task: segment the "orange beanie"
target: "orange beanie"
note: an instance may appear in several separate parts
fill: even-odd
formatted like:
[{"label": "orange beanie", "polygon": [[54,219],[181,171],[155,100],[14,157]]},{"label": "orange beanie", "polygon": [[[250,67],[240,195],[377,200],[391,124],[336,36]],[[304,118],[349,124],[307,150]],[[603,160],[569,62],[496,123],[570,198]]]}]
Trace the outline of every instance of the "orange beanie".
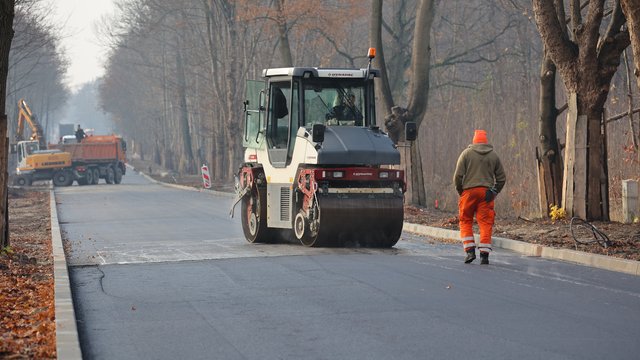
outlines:
[{"label": "orange beanie", "polygon": [[475,130],[473,140],[473,144],[487,144],[488,142],[487,138],[487,134],[485,130]]}]

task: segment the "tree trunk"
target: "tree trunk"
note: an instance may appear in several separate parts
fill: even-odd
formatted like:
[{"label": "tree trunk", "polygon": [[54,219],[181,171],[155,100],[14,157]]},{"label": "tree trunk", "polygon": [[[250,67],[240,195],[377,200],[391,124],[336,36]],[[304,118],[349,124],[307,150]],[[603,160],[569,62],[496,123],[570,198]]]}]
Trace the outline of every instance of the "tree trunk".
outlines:
[{"label": "tree trunk", "polygon": [[420,142],[419,138],[411,143],[410,155],[411,153],[411,184],[412,190],[410,195],[412,203],[424,206],[427,202],[426,197],[426,193],[424,183],[424,179],[421,153],[419,144]]},{"label": "tree trunk", "polygon": [[178,41],[176,52],[176,57],[177,73],[180,120],[180,128],[183,148],[183,152],[179,166],[179,171],[183,173],[194,173],[194,161],[192,147],[187,100],[186,78],[180,41]]},{"label": "tree trunk", "polygon": [[638,152],[639,148],[638,139],[635,134],[636,134],[634,120],[634,115],[633,108],[634,110],[633,94],[631,82],[631,73],[627,50],[624,50],[624,59],[626,74],[627,97],[628,99],[628,113],[630,130],[633,147],[634,151]]},{"label": "tree trunk", "polygon": [[563,193],[563,206],[569,215],[589,220],[603,220],[608,219],[607,192],[602,190],[608,182],[604,152],[605,143],[602,131],[603,114],[604,108],[603,103],[591,97],[579,93],[574,95],[576,105],[570,101],[567,129],[567,143],[564,175],[566,179]]},{"label": "tree trunk", "polygon": [[[435,8],[433,0],[422,0],[419,4],[417,13],[413,44],[411,73],[413,77],[410,87],[408,109],[419,130],[420,126],[425,118],[428,104],[429,84],[430,79],[429,75],[431,60],[431,49],[430,45],[431,29],[433,23]],[[417,139],[412,146],[412,157],[411,162],[413,166],[412,177],[411,181],[414,186],[411,196],[411,202],[420,205],[426,205],[426,198],[420,151],[419,142]]]},{"label": "tree trunk", "polygon": [[632,48],[633,49],[634,67],[634,74],[636,77],[638,87],[640,88],[640,3],[636,0],[620,0],[621,5],[627,21],[627,26],[629,30]]},{"label": "tree trunk", "polygon": [[[634,63],[633,72],[636,78],[638,87],[640,90],[640,3],[635,0],[620,0],[621,5],[627,21],[627,27],[629,31],[631,44],[633,52]],[[632,134],[637,140],[637,142],[640,142],[640,127],[639,125],[637,134]],[[638,159],[640,162],[640,151],[638,151]]]},{"label": "tree trunk", "polygon": [[[225,159],[227,155],[225,149],[224,125],[222,121],[214,121],[212,124],[211,134],[212,138],[212,149],[210,167],[212,179],[217,180],[224,178],[225,163]],[[209,2],[214,0],[203,0],[203,3],[206,15],[207,33],[207,39],[211,76],[215,77],[217,72],[216,61],[217,61],[216,48],[214,44],[214,31],[213,27],[215,22],[213,11],[213,6]],[[221,97],[218,86],[213,86],[213,92],[216,99]]]},{"label": "tree trunk", "polygon": [[[603,202],[602,182],[605,181],[601,177],[604,172],[604,165],[602,155],[602,149],[604,146],[604,138],[601,131],[604,106],[600,107],[594,107],[589,110],[587,117],[587,194],[586,215],[588,220],[604,220],[608,217],[603,208],[604,200]],[[580,96],[578,102],[580,105]]]},{"label": "tree trunk", "polygon": [[549,212],[549,208],[553,205],[560,206],[562,203],[562,163],[557,138],[556,122],[557,122],[558,111],[556,107],[556,68],[549,56],[545,55],[541,65],[540,90],[540,95],[539,110],[540,114],[539,121],[539,148],[537,148],[536,155],[538,162],[538,172],[540,207],[541,215],[546,216]]},{"label": "tree trunk", "polygon": [[[417,12],[413,43],[410,88],[407,109],[393,107],[391,113],[385,119],[385,124],[392,139],[396,142],[403,139],[404,124],[408,121],[414,121],[419,129],[425,117],[428,104],[429,82],[429,72],[431,56],[430,36],[435,10],[433,0],[422,0],[417,5]],[[420,152],[419,142],[417,139],[411,146],[411,173],[411,190],[408,196],[412,204],[426,205],[426,196],[424,182],[424,175],[422,171],[422,160]]]},{"label": "tree trunk", "polygon": [[377,95],[382,101],[381,111],[383,112],[381,118],[385,118],[389,115],[394,104],[389,81],[387,71],[386,62],[384,57],[384,53],[382,39],[382,23],[383,19],[382,6],[383,0],[373,0],[369,34],[371,47],[376,48],[376,57],[373,62],[373,65],[380,70],[381,74],[376,91]]},{"label": "tree trunk", "polygon": [[[566,205],[573,203],[573,209],[566,209],[570,214],[573,210],[576,216],[590,220],[600,220],[608,218],[606,192],[602,192],[603,184],[609,183],[606,177],[606,158],[603,154],[604,138],[602,131],[602,115],[612,78],[620,64],[620,56],[629,43],[629,34],[621,30],[624,20],[619,2],[615,1],[608,28],[601,38],[600,33],[604,16],[604,0],[590,1],[587,14],[583,23],[579,9],[579,1],[571,1],[573,36],[572,42],[563,33],[564,23],[558,15],[557,5],[550,1],[540,0],[533,0],[533,7],[536,23],[546,49],[561,75],[568,92],[575,94],[575,109],[569,118],[567,137],[567,152],[565,164],[563,201]],[[571,127],[576,137],[571,140]]]},{"label": "tree trunk", "polygon": [[[228,65],[227,74],[226,115],[227,123],[225,127],[225,132],[227,144],[226,154],[227,164],[226,171],[223,175],[226,179],[230,178],[235,172],[240,161],[241,142],[242,134],[240,130],[240,121],[242,114],[239,110],[242,103],[242,96],[239,90],[244,88],[244,84],[240,85],[238,82],[240,71],[239,72],[240,65],[238,61],[231,61]],[[226,6],[224,15],[227,19],[228,25],[228,42],[227,46],[230,59],[240,59],[240,46],[236,46],[241,42],[238,35],[238,23],[236,17],[235,2],[229,1]]]},{"label": "tree trunk", "polygon": [[284,0],[277,0],[273,3],[278,13],[277,15],[279,42],[279,48],[281,55],[282,67],[289,67],[293,66],[293,63],[290,45],[288,37],[288,31],[287,27],[286,18],[283,13],[284,11]]},{"label": "tree trunk", "polygon": [[7,94],[6,89],[9,61],[9,55],[13,34],[13,21],[15,12],[15,5],[14,0],[2,0],[0,3],[0,249],[9,245],[8,225],[8,176],[7,171],[8,145],[7,132],[6,97]]}]

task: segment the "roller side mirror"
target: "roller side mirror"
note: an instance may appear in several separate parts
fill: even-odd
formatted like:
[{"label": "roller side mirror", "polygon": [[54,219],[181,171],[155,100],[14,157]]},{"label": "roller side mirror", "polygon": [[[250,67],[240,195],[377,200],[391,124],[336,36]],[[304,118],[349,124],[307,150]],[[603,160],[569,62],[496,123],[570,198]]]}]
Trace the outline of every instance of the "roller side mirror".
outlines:
[{"label": "roller side mirror", "polygon": [[325,125],[323,124],[314,124],[312,128],[312,141],[315,143],[321,143],[324,141],[325,129]]},{"label": "roller side mirror", "polygon": [[417,137],[417,124],[414,122],[410,121],[405,123],[405,137],[406,141],[415,141]]}]

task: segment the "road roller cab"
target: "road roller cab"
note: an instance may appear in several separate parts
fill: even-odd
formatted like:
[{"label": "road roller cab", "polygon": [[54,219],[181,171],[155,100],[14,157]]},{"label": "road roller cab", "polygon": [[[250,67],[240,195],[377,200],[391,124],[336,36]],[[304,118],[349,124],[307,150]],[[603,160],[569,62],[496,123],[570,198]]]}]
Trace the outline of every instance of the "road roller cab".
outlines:
[{"label": "road roller cab", "polygon": [[308,246],[341,246],[351,243],[362,246],[391,247],[399,240],[403,222],[403,196],[405,188],[404,171],[399,169],[400,155],[394,143],[376,124],[374,81],[379,72],[369,68],[363,69],[326,69],[307,67],[267,69],[263,71],[264,81],[248,81],[246,93],[243,142],[245,149],[244,160],[236,180],[237,202],[241,203],[242,227],[248,242],[274,242],[283,234],[290,234]]}]

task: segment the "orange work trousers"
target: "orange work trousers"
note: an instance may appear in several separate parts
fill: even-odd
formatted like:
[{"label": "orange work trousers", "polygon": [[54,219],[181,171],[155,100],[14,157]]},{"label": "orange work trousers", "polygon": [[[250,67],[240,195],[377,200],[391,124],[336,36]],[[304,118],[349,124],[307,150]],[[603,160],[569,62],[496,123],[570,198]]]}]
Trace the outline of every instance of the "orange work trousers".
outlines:
[{"label": "orange work trousers", "polygon": [[478,247],[481,252],[491,252],[491,246],[492,230],[495,218],[494,201],[492,200],[488,202],[485,200],[487,187],[476,187],[464,190],[459,200],[459,214],[460,234],[464,249],[466,251],[475,247],[473,232],[473,220],[475,215],[480,231],[480,242]]}]

